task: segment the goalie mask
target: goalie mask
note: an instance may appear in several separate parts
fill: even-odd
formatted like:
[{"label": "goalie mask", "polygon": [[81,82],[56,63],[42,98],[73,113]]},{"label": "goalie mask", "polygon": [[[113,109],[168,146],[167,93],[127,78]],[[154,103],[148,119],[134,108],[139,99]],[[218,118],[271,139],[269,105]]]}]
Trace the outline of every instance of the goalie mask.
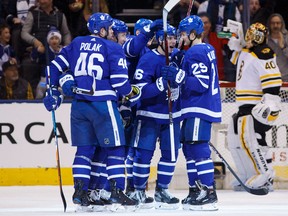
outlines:
[{"label": "goalie mask", "polygon": [[266,42],[266,39],[267,29],[263,24],[259,23],[257,23],[250,25],[250,26],[247,30],[245,37],[245,40],[247,44],[249,43],[253,45],[254,46],[256,46],[265,42]]},{"label": "goalie mask", "polygon": [[280,97],[276,95],[264,94],[261,100],[261,102],[256,105],[252,110],[252,115],[255,119],[263,124],[272,126],[279,116],[280,111],[281,111],[280,107],[280,103],[281,101]]}]

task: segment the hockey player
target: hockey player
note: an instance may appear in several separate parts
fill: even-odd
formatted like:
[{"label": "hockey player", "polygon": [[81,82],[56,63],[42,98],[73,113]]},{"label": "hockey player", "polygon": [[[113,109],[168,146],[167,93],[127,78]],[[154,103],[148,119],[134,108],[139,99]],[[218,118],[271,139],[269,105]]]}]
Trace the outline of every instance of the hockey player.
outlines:
[{"label": "hockey player", "polygon": [[219,85],[215,52],[214,48],[209,44],[202,43],[203,22],[200,17],[193,15],[183,19],[179,25],[180,32],[186,32],[187,37],[190,41],[191,47],[186,51],[181,68],[188,74],[182,89],[182,115],[183,121],[181,131],[181,139],[183,152],[186,160],[189,188],[189,194],[182,202],[184,210],[217,210],[217,197],[214,185],[214,165],[211,159],[211,151],[209,147],[209,143],[211,136],[211,132],[212,122],[221,122],[221,105]]},{"label": "hockey player", "polygon": [[[108,35],[113,34],[112,25],[112,19],[108,14],[102,13],[95,13],[89,18],[87,26],[92,35],[75,38],[71,44],[61,50],[60,54],[50,65],[47,69],[47,83],[50,85],[43,103],[48,111],[57,109],[60,105],[62,101],[58,90],[59,82],[65,95],[74,97],[71,109],[71,125],[72,145],[77,147],[72,169],[73,173],[75,191],[73,195],[73,203],[80,205],[81,207],[90,206],[90,200],[87,194],[90,179],[91,165],[91,161],[94,155],[96,147],[99,146],[106,149],[107,157],[107,173],[111,188],[110,202],[128,207],[133,207],[138,203],[129,198],[123,193],[125,182],[125,144],[124,133],[120,116],[117,106],[117,98],[116,91],[132,104],[139,99],[141,92],[138,87],[129,85],[128,74],[125,57],[121,46],[113,42],[106,39]],[[74,93],[75,86],[76,88],[93,92],[89,95],[85,94]],[[71,70],[71,74],[60,74],[68,68]]]},{"label": "hockey player", "polygon": [[[238,58],[234,58],[232,63],[237,64],[236,95],[236,101],[238,108],[238,112],[233,115],[228,128],[228,132],[227,136],[229,149],[236,166],[238,170],[238,174],[242,181],[249,187],[256,188],[266,186],[271,190],[274,176],[274,171],[272,165],[272,156],[269,152],[269,148],[265,139],[265,133],[270,130],[273,124],[279,115],[280,107],[280,97],[278,96],[282,82],[280,71],[276,62],[276,57],[272,49],[266,43],[267,29],[263,24],[255,23],[250,26],[247,31],[245,37],[246,47],[242,48],[239,41],[234,37],[230,39],[228,46],[235,51],[233,56],[239,56]],[[238,184],[234,184],[234,190],[242,189]]]},{"label": "hockey player", "polygon": [[[157,167],[157,182],[154,196],[156,208],[179,208],[179,199],[170,194],[168,190],[174,171],[180,145],[179,139],[180,133],[180,119],[181,113],[179,87],[185,78],[185,72],[181,70],[171,72],[165,64],[166,62],[165,54],[164,31],[159,29],[156,33],[156,38],[158,42],[158,47],[144,54],[139,61],[134,77],[134,81],[138,86],[142,88],[142,97],[136,112],[137,120],[137,129],[133,145],[136,149],[133,164],[133,175],[135,191],[129,196],[133,199],[141,203],[143,208],[147,208],[153,206],[153,198],[146,196],[145,191],[150,171],[150,166],[158,138],[160,143],[161,157]],[[168,88],[168,79],[174,84],[170,87],[172,105],[171,109],[173,121],[174,132],[172,135],[174,140],[170,140],[169,117],[169,110],[167,94]],[[168,53],[171,53],[176,44],[176,29],[172,26],[168,25],[167,35]]]},{"label": "hockey player", "polygon": [[[98,203],[102,201],[105,204],[110,204],[109,202],[109,198],[110,194],[109,192],[110,188],[110,185],[108,181],[107,183],[107,173],[106,168],[107,158],[107,154],[106,148],[97,147],[91,164],[91,174],[89,187],[88,192],[88,194],[93,202]],[[113,19],[113,21],[112,28],[113,32],[112,36],[108,36],[107,39],[115,42],[122,46],[123,44],[126,40],[126,36],[128,32],[128,28],[126,24],[122,21],[118,19]]]},{"label": "hockey player", "polygon": [[[154,37],[156,31],[163,28],[163,21],[159,19],[154,21],[148,19],[140,18],[135,24],[134,31],[134,35],[129,35],[129,37],[123,46],[127,61],[129,79],[132,83],[134,75],[139,59],[146,53],[150,50],[148,46],[150,45]],[[137,106],[130,108],[124,106],[120,106],[120,112],[123,119],[125,123],[125,127],[124,131],[127,145],[131,146],[133,131],[136,130],[136,110]],[[134,152],[135,152],[133,147],[129,147],[127,151],[126,166],[127,180],[126,191],[127,196],[134,190],[133,175],[133,166]]]},{"label": "hockey player", "polygon": [[129,34],[128,29],[128,27],[124,21],[117,19],[113,19],[113,23],[112,27],[113,33],[114,38],[113,36],[114,41],[121,45],[122,46],[126,41]]}]

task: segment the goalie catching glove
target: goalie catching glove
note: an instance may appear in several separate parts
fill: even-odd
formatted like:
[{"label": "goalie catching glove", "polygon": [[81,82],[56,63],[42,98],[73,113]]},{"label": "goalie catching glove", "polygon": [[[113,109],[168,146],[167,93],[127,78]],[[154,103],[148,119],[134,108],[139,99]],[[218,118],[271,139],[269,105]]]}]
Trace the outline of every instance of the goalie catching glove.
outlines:
[{"label": "goalie catching glove", "polygon": [[46,95],[43,100],[45,107],[49,112],[53,110],[56,110],[61,104],[63,100],[63,95],[61,95],[60,91],[55,87],[51,87],[51,90],[50,88],[46,90]]},{"label": "goalie catching glove", "polygon": [[140,88],[136,85],[131,85],[132,91],[127,95],[123,98],[123,105],[124,103],[126,107],[127,106],[131,107],[137,104],[137,103],[140,98],[142,93]]},{"label": "goalie catching glove", "polygon": [[258,103],[252,110],[252,116],[258,121],[263,124],[272,126],[279,116],[281,101],[280,97],[277,95],[268,94],[264,94],[262,97],[261,102]]},{"label": "goalie catching glove", "polygon": [[76,84],[74,80],[74,78],[71,74],[65,73],[63,74],[59,77],[59,83],[61,87],[64,94],[64,95],[74,97],[75,93],[74,94],[73,90],[76,86]]}]

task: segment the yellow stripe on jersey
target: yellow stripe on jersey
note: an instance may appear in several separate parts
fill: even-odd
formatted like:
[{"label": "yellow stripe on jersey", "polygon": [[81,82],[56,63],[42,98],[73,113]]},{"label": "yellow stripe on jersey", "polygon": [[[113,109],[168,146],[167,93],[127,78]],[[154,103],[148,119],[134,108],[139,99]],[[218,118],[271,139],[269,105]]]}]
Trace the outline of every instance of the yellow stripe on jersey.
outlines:
[{"label": "yellow stripe on jersey", "polygon": [[282,84],[281,76],[280,71],[279,73],[269,74],[268,74],[261,76],[260,77],[262,88],[267,88],[281,86]]},{"label": "yellow stripe on jersey", "polygon": [[282,81],[280,80],[272,80],[274,81],[270,81],[262,83],[262,88],[276,87],[279,86],[279,88],[282,84]]},{"label": "yellow stripe on jersey", "polygon": [[262,91],[252,90],[236,90],[236,94],[250,94],[261,95],[264,93]]},{"label": "yellow stripe on jersey", "polygon": [[230,60],[233,65],[236,65],[237,63],[237,62],[239,55],[240,52],[234,51],[232,54],[232,56]]},{"label": "yellow stripe on jersey", "polygon": [[248,142],[247,144],[246,144],[244,136],[245,134],[245,129],[247,126],[246,127],[247,121],[247,116],[244,116],[242,120],[241,129],[240,141],[243,149],[251,160],[253,164],[255,170],[257,174],[261,174],[260,173],[255,162],[253,157],[250,151],[249,147],[247,147]]},{"label": "yellow stripe on jersey", "polygon": [[263,95],[263,92],[262,91],[250,90],[236,90],[236,101],[260,101]]},{"label": "yellow stripe on jersey", "polygon": [[262,98],[250,97],[240,97],[242,96],[238,97],[237,96],[236,101],[260,101],[261,99]]},{"label": "yellow stripe on jersey", "polygon": [[267,74],[260,76],[260,80],[263,81],[261,80],[277,79],[277,78],[281,80],[281,74],[279,71],[278,73],[268,74]]}]

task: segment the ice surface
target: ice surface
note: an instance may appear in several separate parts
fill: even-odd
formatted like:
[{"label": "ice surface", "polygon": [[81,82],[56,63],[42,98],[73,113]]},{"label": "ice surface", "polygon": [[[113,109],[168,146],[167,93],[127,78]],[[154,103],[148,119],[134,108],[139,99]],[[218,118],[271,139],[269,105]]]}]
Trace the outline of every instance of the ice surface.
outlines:
[{"label": "ice surface", "polygon": [[[276,190],[265,196],[258,196],[252,195],[246,192],[236,192],[229,190],[219,190],[217,191],[219,203],[218,204],[219,210],[214,212],[199,212],[185,211],[181,209],[175,210],[157,210],[153,209],[147,210],[138,210],[135,212],[88,212],[84,213],[74,212],[75,207],[74,206],[71,199],[73,192],[73,186],[64,186],[63,188],[67,203],[67,210],[65,214],[63,211],[63,206],[58,186],[26,186],[22,187],[14,186],[9,187],[0,187],[0,216],[70,216],[74,215],[86,216],[99,215],[104,216],[108,215],[119,216],[148,216],[148,214],[155,216],[203,216],[207,215],[212,216],[269,216],[288,215],[288,190]],[[173,190],[172,193],[181,199],[185,198],[189,191],[177,190]],[[148,191],[148,195],[153,196],[153,190]]]}]

